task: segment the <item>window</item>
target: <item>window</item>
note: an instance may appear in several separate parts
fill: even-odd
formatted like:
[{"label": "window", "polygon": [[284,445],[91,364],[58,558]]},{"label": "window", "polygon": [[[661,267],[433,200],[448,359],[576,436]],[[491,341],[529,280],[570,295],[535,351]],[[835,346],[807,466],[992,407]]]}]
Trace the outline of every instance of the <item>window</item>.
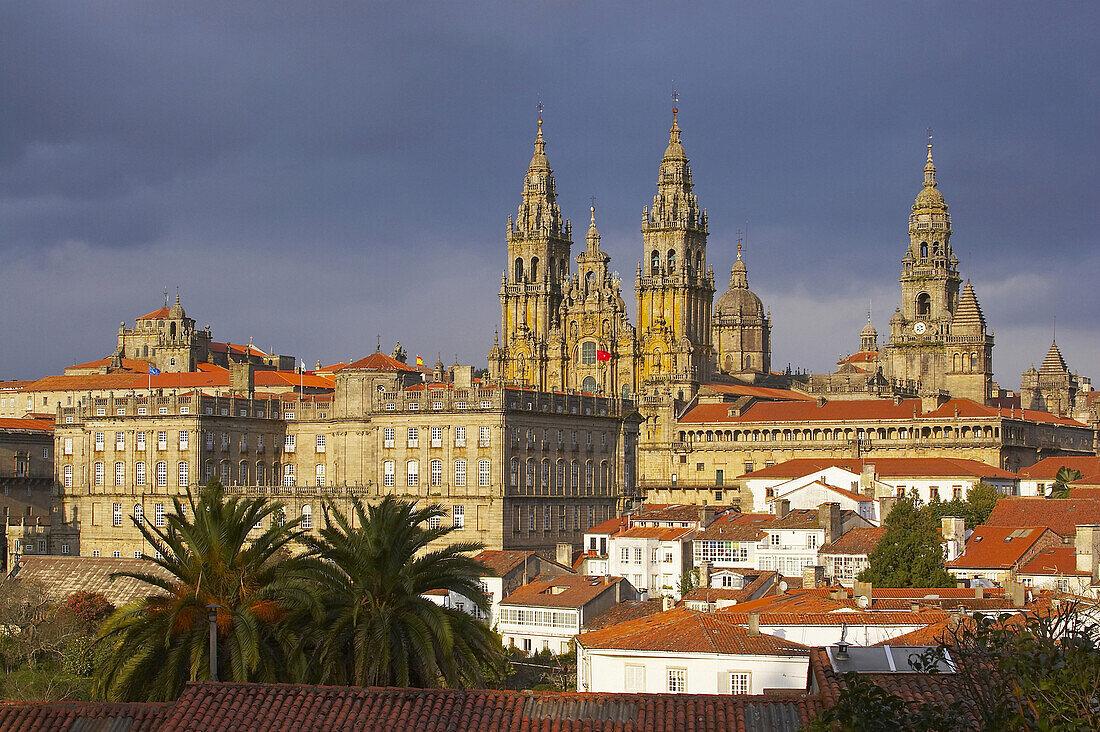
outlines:
[{"label": "window", "polygon": [[212,432],[206,431],[204,441],[205,445],[205,449],[210,450],[214,450],[214,435]]},{"label": "window", "polygon": [[429,485],[433,487],[438,487],[442,485],[442,461],[438,459],[434,459],[430,461],[430,481]]},{"label": "window", "polygon": [[100,554],[100,550],[96,549],[92,551],[92,557],[97,558],[101,556]]},{"label": "window", "polygon": [[157,503],[154,507],[154,525],[157,527],[165,527],[165,507],[163,503]]},{"label": "window", "polygon": [[317,486],[322,487],[326,486],[326,466],[323,464],[315,464],[315,482]]},{"label": "window", "polygon": [[65,465],[63,469],[63,483],[64,487],[72,487],[73,481],[73,467],[70,465]]},{"label": "window", "polygon": [[729,685],[730,693],[734,695],[749,695],[751,686],[750,683],[750,674],[746,672],[729,672]]},{"label": "window", "polygon": [[407,461],[407,486],[414,487],[419,485],[419,463],[415,460]]},{"label": "window", "polygon": [[478,466],[478,486],[490,486],[490,460],[480,460]]},{"label": "window", "polygon": [[551,484],[551,478],[550,463],[548,459],[544,459],[542,462],[541,479],[541,484],[544,489],[549,489]]},{"label": "window", "polygon": [[465,460],[456,460],[454,464],[454,476],[453,480],[456,487],[464,487],[466,484],[466,477],[467,465]]},{"label": "window", "polygon": [[43,459],[49,459],[50,456],[48,447],[44,447],[46,448],[43,448],[42,455]]},{"label": "window", "polygon": [[509,484],[514,487],[518,485],[519,459],[515,457],[513,457],[510,462],[509,479]]},{"label": "window", "polygon": [[283,486],[291,487],[295,485],[295,464],[285,464],[283,468]]},{"label": "window", "polygon": [[116,527],[122,526],[122,503],[114,503],[112,506],[112,525]]},{"label": "window", "polygon": [[73,455],[72,438],[67,436],[64,440],[63,450],[63,454],[68,455]]},{"label": "window", "polygon": [[453,528],[460,529],[464,528],[464,506],[458,505],[454,505],[452,511],[452,518]]},{"label": "window", "polygon": [[463,426],[457,426],[455,429],[455,441],[454,443],[456,447],[466,447],[466,428]]},{"label": "window", "polygon": [[620,547],[620,562],[626,564],[624,563],[629,563],[630,557],[630,547]]},{"label": "window", "polygon": [[156,485],[158,487],[167,487],[167,464],[164,462],[158,462],[155,467]]},{"label": "window", "polygon": [[94,465],[94,486],[104,486],[104,463],[100,462],[96,462]]},{"label": "window", "polygon": [[125,450],[125,432],[115,432],[115,450]]},{"label": "window", "polygon": [[395,461],[385,461],[383,464],[383,483],[385,487],[395,487]]},{"label": "window", "polygon": [[570,487],[576,490],[579,486],[579,464],[577,460],[571,461],[571,466]]},{"label": "window", "polygon": [[157,450],[167,450],[167,431],[157,431]]},{"label": "window", "polygon": [[438,448],[442,446],[442,427],[434,426],[430,428],[431,447]]},{"label": "window", "polygon": [[117,486],[123,486],[125,482],[125,464],[122,462],[115,462],[114,485]]},{"label": "window", "polygon": [[296,449],[296,436],[291,434],[285,435],[284,447],[284,451],[288,453],[294,453]]},{"label": "window", "polygon": [[939,493],[939,486],[930,486],[930,501],[932,502],[939,501],[940,498]]},{"label": "window", "polygon": [[316,444],[315,453],[326,453],[326,440],[325,435],[316,435]]},{"label": "window", "polygon": [[593,482],[594,470],[592,461],[590,460],[585,462],[585,488],[590,490],[593,486]]},{"label": "window", "polygon": [[395,428],[391,427],[387,427],[383,429],[383,448],[393,448],[395,445]]},{"label": "window", "polygon": [[667,671],[667,691],[670,693],[683,693],[686,689],[686,678],[687,674],[686,669],[678,668],[669,668]]},{"label": "window", "polygon": [[811,532],[807,533],[806,548],[817,548],[818,542],[818,537],[816,533]]},{"label": "window", "polygon": [[302,529],[307,530],[312,529],[312,511],[311,506],[307,504],[302,507],[302,518],[301,525]]},{"label": "window", "polygon": [[438,530],[441,526],[441,519],[438,515],[429,517],[428,526],[430,530]]},{"label": "window", "polygon": [[643,549],[640,547],[634,547],[634,564],[642,564],[643,560]]},{"label": "window", "polygon": [[139,524],[143,521],[144,517],[143,509],[143,505],[139,503],[134,505],[133,510],[133,517]]},{"label": "window", "polygon": [[491,428],[488,426],[481,426],[479,429],[479,447],[489,447],[490,445]]},{"label": "window", "polygon": [[551,528],[552,520],[551,510],[552,510],[550,506],[545,506],[543,513],[543,530],[548,532]]},{"label": "window", "polygon": [[178,487],[187,487],[189,484],[189,463],[185,462],[179,462],[178,467]]},{"label": "window", "polygon": [[121,556],[121,552],[117,550],[116,550],[112,552],[112,557],[115,558],[120,558]]},{"label": "window", "polygon": [[625,676],[624,687],[626,692],[645,692],[645,667],[641,665],[627,664],[625,667]]},{"label": "window", "polygon": [[185,431],[179,431],[179,450],[187,450],[189,446],[189,432]]},{"label": "window", "polygon": [[418,447],[418,428],[414,427],[409,427],[407,431],[407,447]]},{"label": "window", "polygon": [[556,487],[563,490],[566,486],[565,481],[565,460],[559,459],[556,465]]},{"label": "window", "polygon": [[525,480],[526,480],[525,484],[527,488],[535,488],[535,463],[533,459],[528,459],[526,463]]},{"label": "window", "polygon": [[772,546],[780,546],[781,538],[780,533],[772,533],[770,536],[770,542]]},{"label": "window", "polygon": [[135,484],[139,486],[144,486],[146,483],[146,467],[145,463],[140,461],[135,464]]},{"label": "window", "polygon": [[581,363],[585,365],[596,364],[596,343],[593,341],[585,341],[581,347]]}]

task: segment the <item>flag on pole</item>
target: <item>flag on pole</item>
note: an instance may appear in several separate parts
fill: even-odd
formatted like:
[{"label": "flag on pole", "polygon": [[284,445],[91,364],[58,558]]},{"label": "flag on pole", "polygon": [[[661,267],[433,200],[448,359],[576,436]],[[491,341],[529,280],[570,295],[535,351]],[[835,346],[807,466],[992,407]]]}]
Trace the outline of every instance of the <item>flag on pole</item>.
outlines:
[{"label": "flag on pole", "polygon": [[611,353],[606,351],[597,349],[596,353],[596,357],[597,361],[611,361]]},{"label": "flag on pole", "polygon": [[149,375],[158,375],[162,372],[159,369],[154,366],[150,364],[149,367],[148,371]]},{"label": "flag on pole", "polygon": [[423,360],[420,355],[417,355],[416,358],[415,362],[417,367],[423,367]]}]

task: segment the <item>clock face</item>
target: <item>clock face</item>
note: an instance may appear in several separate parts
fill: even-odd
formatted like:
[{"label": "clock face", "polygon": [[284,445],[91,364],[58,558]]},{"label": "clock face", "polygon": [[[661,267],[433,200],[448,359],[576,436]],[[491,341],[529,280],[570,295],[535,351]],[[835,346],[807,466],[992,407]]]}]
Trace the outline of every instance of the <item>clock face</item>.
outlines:
[{"label": "clock face", "polygon": [[927,328],[926,324],[923,322],[916,322],[913,327],[913,331],[918,335],[923,335]]}]

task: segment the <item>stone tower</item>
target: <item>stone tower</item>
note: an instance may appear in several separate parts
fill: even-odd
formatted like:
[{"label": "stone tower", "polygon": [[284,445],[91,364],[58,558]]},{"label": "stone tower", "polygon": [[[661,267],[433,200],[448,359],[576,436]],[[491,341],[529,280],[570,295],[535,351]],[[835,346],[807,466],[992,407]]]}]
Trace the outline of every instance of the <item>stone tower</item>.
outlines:
[{"label": "stone tower", "polygon": [[569,221],[563,220],[556,198],[554,178],[546,154],[540,113],[533,154],[524,180],[522,198],[515,221],[508,219],[508,261],[501,280],[500,298],[502,311],[501,342],[488,354],[492,376],[519,381],[542,389],[548,385],[548,336],[562,300],[563,283],[568,280],[571,234]]},{"label": "stone tower", "polygon": [[164,307],[137,318],[133,329],[126,329],[124,323],[120,325],[115,353],[116,357],[147,361],[163,372],[184,372],[193,371],[198,363],[210,361],[211,336],[208,329],[204,331],[195,329],[195,320],[187,316],[177,293],[174,304],[169,306],[166,292]]},{"label": "stone tower", "polygon": [[550,352],[557,355],[550,363],[550,383],[553,388],[572,389],[609,394],[632,394],[635,389],[635,330],[629,322],[618,278],[609,269],[610,257],[602,251],[593,205],[585,249],[576,257],[577,271],[563,284],[563,300],[554,326],[549,335]]},{"label": "stone tower", "polygon": [[1021,380],[1021,403],[1024,408],[1046,411],[1058,415],[1072,415],[1080,389],[1079,381],[1077,375],[1070,372],[1056,343],[1052,341],[1052,345],[1038,370],[1033,366],[1023,373]]},{"label": "stone tower", "polygon": [[991,397],[993,337],[987,333],[985,321],[973,289],[968,283],[961,300],[958,260],[951,248],[951,220],[944,198],[938,188],[930,138],[924,172],[924,184],[913,205],[909,221],[909,247],[902,260],[901,305],[890,321],[890,338],[883,350],[883,369],[892,379],[918,383],[923,392],[947,390],[954,396],[985,402]]},{"label": "stone tower", "polygon": [[868,310],[867,322],[861,331],[860,336],[860,352],[867,353],[878,352],[878,336],[877,331],[873,325],[871,319],[871,314]]},{"label": "stone tower", "polygon": [[639,388],[644,390],[646,381],[662,382],[672,387],[673,393],[686,395],[708,379],[713,369],[714,356],[711,344],[711,317],[714,289],[713,272],[706,267],[707,214],[699,206],[693,192],[689,162],[680,140],[681,132],[674,107],[670,138],[660,166],[657,191],[651,207],[644,209],[642,218],[643,258],[636,275],[638,335],[641,362],[639,366]]},{"label": "stone tower", "polygon": [[713,346],[717,357],[717,367],[720,372],[750,379],[759,374],[769,374],[771,365],[770,333],[771,329],[770,319],[759,297],[748,288],[747,269],[742,259],[741,246],[739,242],[736,260],[731,270],[731,278],[729,290],[721,295],[715,303],[712,333]]}]

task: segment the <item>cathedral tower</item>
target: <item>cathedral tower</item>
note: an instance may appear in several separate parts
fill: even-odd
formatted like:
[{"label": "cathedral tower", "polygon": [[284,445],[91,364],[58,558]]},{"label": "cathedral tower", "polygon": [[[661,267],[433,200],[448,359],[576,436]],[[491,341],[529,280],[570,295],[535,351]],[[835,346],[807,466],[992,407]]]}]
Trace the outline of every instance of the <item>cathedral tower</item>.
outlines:
[{"label": "cathedral tower", "polygon": [[713,272],[706,267],[707,214],[699,207],[693,191],[689,163],[680,139],[681,132],[675,107],[669,142],[660,165],[657,193],[650,208],[644,209],[642,218],[643,256],[636,278],[638,333],[640,355],[639,384],[655,379],[693,388],[710,377],[714,360],[711,342],[711,317],[714,288]]},{"label": "cathedral tower", "polygon": [[737,258],[731,270],[730,288],[716,300],[713,327],[713,345],[717,355],[717,365],[720,372],[750,379],[759,374],[769,374],[771,365],[770,320],[759,297],[748,288],[747,269],[742,259],[741,243],[738,243]]},{"label": "cathedral tower", "polygon": [[561,304],[563,284],[569,277],[569,257],[571,245],[571,228],[568,220],[563,220],[556,198],[554,178],[545,151],[540,108],[534,151],[524,181],[522,198],[515,221],[508,219],[508,261],[501,279],[500,297],[502,310],[501,341],[489,354],[490,369],[494,377],[522,381],[531,386],[546,388],[548,381],[548,362],[547,339]]},{"label": "cathedral tower", "polygon": [[968,282],[961,298],[957,258],[951,247],[951,223],[948,207],[938,187],[932,153],[932,143],[929,137],[923,187],[916,197],[909,220],[910,245],[902,260],[901,305],[890,321],[890,338],[884,349],[884,369],[891,378],[919,384],[922,391],[948,390],[953,396],[972,399],[983,403],[991,397],[993,337],[987,333],[985,320],[973,289]]}]

